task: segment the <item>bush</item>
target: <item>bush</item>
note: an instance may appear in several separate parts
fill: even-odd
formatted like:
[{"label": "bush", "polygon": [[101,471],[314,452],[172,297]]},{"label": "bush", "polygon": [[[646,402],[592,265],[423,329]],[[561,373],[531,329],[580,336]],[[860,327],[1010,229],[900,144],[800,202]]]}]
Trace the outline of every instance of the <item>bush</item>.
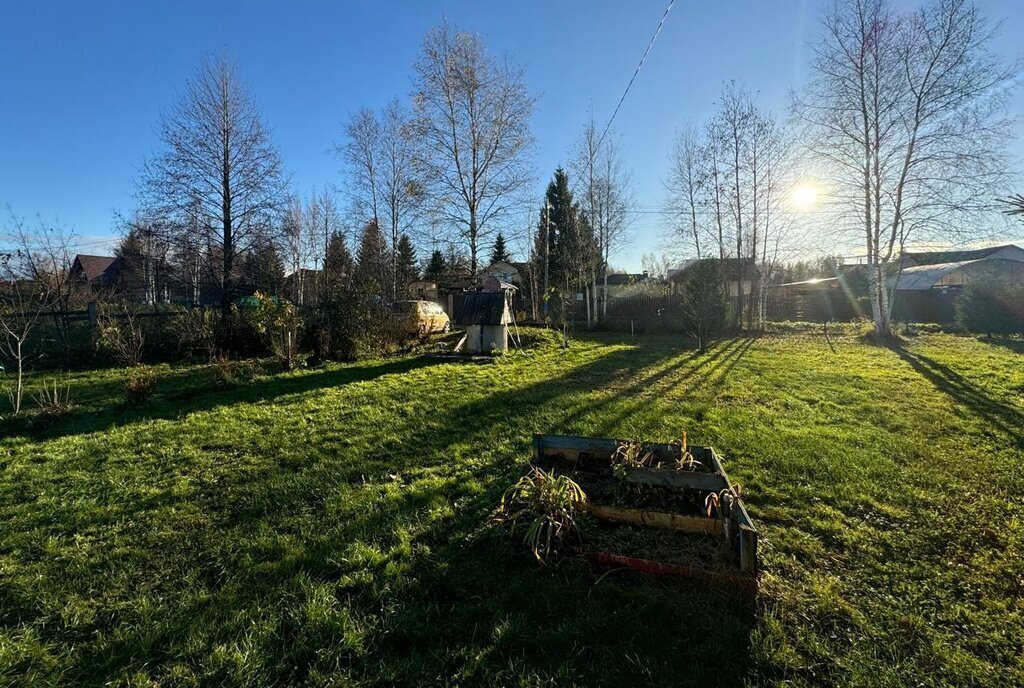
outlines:
[{"label": "bush", "polygon": [[704,347],[709,339],[720,335],[725,328],[729,307],[728,298],[717,261],[699,261],[690,271],[691,276],[681,284],[682,294],[683,325],[686,333],[697,339],[700,348]]},{"label": "bush", "polygon": [[156,384],[156,378],[153,373],[141,367],[132,367],[125,370],[123,381],[123,402],[125,407],[129,407],[142,404],[149,400],[155,392]]},{"label": "bush", "polygon": [[114,361],[123,365],[136,365],[141,361],[144,351],[145,339],[140,326],[133,312],[125,306],[122,313],[115,316],[107,315],[99,317],[97,344],[100,351],[111,357]]},{"label": "bush", "polygon": [[302,363],[299,354],[299,333],[301,325],[301,319],[295,306],[286,300],[257,292],[255,296],[256,300],[256,307],[248,312],[254,327],[263,339],[265,344],[277,358],[285,370],[290,370]]},{"label": "bush", "polygon": [[993,276],[985,276],[965,286],[955,305],[955,323],[963,331],[986,334],[990,336],[1020,333],[1024,330],[1024,287],[1009,285]]},{"label": "bush", "polygon": [[342,293],[329,296],[318,308],[306,310],[303,314],[304,327],[301,340],[304,348],[312,352],[316,360],[339,360],[343,361],[377,357],[395,353],[407,347],[409,343],[408,325],[403,316],[394,313],[382,302],[371,295],[361,294],[355,290],[348,290]]},{"label": "bush", "polygon": [[[552,348],[556,348],[562,346],[562,335],[554,330],[542,328],[518,328],[518,340],[520,345],[525,349]],[[517,331],[513,329],[511,334],[515,335]]]},{"label": "bush", "polygon": [[179,352],[188,356],[196,356],[209,361],[214,359],[217,348],[217,340],[219,321],[219,313],[213,309],[197,307],[183,310],[172,317],[169,323],[169,333]]}]

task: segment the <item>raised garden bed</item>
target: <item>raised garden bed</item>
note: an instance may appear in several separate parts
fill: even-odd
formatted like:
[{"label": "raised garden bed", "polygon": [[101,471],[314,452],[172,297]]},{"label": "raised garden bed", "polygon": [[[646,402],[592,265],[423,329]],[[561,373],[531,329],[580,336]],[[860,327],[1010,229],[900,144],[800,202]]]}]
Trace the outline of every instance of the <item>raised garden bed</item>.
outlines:
[{"label": "raised garden bed", "polygon": [[[549,435],[535,435],[533,464],[551,473],[569,475],[587,494],[586,509],[596,524],[582,534],[582,543],[573,550],[596,564],[628,567],[648,573],[690,576],[725,582],[750,592],[757,588],[757,532],[741,501],[738,489],[728,479],[720,459],[711,447],[691,446],[684,450],[681,444],[633,443],[632,449],[643,461],[622,462],[622,450],[629,442],[615,439]],[[708,516],[709,498],[713,508]]]}]

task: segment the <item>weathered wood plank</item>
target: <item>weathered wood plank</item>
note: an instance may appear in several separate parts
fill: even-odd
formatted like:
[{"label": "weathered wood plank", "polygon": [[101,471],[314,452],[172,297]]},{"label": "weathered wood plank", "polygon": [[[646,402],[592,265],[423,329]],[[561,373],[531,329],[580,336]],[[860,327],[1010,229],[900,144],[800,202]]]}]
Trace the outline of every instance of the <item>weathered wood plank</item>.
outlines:
[{"label": "weathered wood plank", "polygon": [[[623,441],[618,439],[557,435],[539,435],[534,435],[533,445],[537,458],[561,456],[570,460],[588,459],[609,460]],[[645,443],[641,443],[645,450],[652,452],[657,460],[667,461],[680,459],[680,446],[676,444],[654,443]]]},{"label": "weathered wood plank", "polygon": [[587,503],[586,510],[597,518],[613,522],[654,527],[688,533],[723,536],[724,532],[723,522],[717,519],[694,517],[662,512],[648,511]]},{"label": "weathered wood plank", "polygon": [[717,492],[728,487],[728,483],[723,476],[713,473],[665,469],[626,468],[624,479],[628,482],[656,486],[665,486],[679,488],[687,488],[705,491]]},{"label": "weathered wood plank", "polygon": [[740,567],[742,571],[752,573],[757,571],[757,545],[758,539],[757,532],[752,528],[745,525],[741,525],[739,535],[740,559]]}]

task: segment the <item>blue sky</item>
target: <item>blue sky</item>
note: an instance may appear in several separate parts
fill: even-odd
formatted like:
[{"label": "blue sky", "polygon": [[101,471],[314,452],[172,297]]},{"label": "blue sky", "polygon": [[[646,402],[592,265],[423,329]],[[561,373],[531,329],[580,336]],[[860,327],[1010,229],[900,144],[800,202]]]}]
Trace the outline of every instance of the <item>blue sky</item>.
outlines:
[{"label": "blue sky", "polygon": [[[461,28],[481,32],[494,52],[510,52],[525,67],[530,88],[540,97],[534,120],[538,199],[554,167],[564,161],[591,108],[600,124],[610,116],[665,6],[666,0],[527,2],[229,2],[151,1],[130,3],[74,2],[8,2],[0,10],[0,206],[9,204],[17,215],[56,218],[82,235],[82,252],[102,252],[115,227],[113,214],[132,210],[132,177],[144,157],[156,149],[155,123],[206,53],[226,50],[237,62],[274,133],[297,192],[341,182],[338,162],[327,153],[348,114],[363,106],[377,107],[410,91],[411,66],[425,31],[446,17]],[[701,121],[709,114],[723,81],[734,78],[759,93],[761,105],[784,112],[790,87],[800,82],[806,49],[826,0],[677,0],[663,31],[615,122],[642,209],[660,205],[667,151],[677,129],[688,120]],[[979,4],[990,17],[1007,20],[997,48],[1009,57],[1024,47],[1024,1],[982,0]],[[637,270],[643,253],[657,249],[662,231],[657,215],[643,213],[633,225],[633,238],[612,263]],[[1013,102],[1014,114],[1024,114],[1024,93]],[[1012,149],[1020,157],[1024,150],[1019,140]]]}]

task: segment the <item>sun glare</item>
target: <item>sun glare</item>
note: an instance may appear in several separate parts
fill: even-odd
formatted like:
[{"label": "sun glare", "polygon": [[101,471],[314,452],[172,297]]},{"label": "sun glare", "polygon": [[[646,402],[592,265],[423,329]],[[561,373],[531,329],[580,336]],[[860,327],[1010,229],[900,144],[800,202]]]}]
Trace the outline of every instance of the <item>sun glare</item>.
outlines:
[{"label": "sun glare", "polygon": [[794,187],[791,193],[791,201],[794,206],[801,209],[809,208],[815,204],[818,195],[818,191],[815,185],[810,182],[801,182]]}]

